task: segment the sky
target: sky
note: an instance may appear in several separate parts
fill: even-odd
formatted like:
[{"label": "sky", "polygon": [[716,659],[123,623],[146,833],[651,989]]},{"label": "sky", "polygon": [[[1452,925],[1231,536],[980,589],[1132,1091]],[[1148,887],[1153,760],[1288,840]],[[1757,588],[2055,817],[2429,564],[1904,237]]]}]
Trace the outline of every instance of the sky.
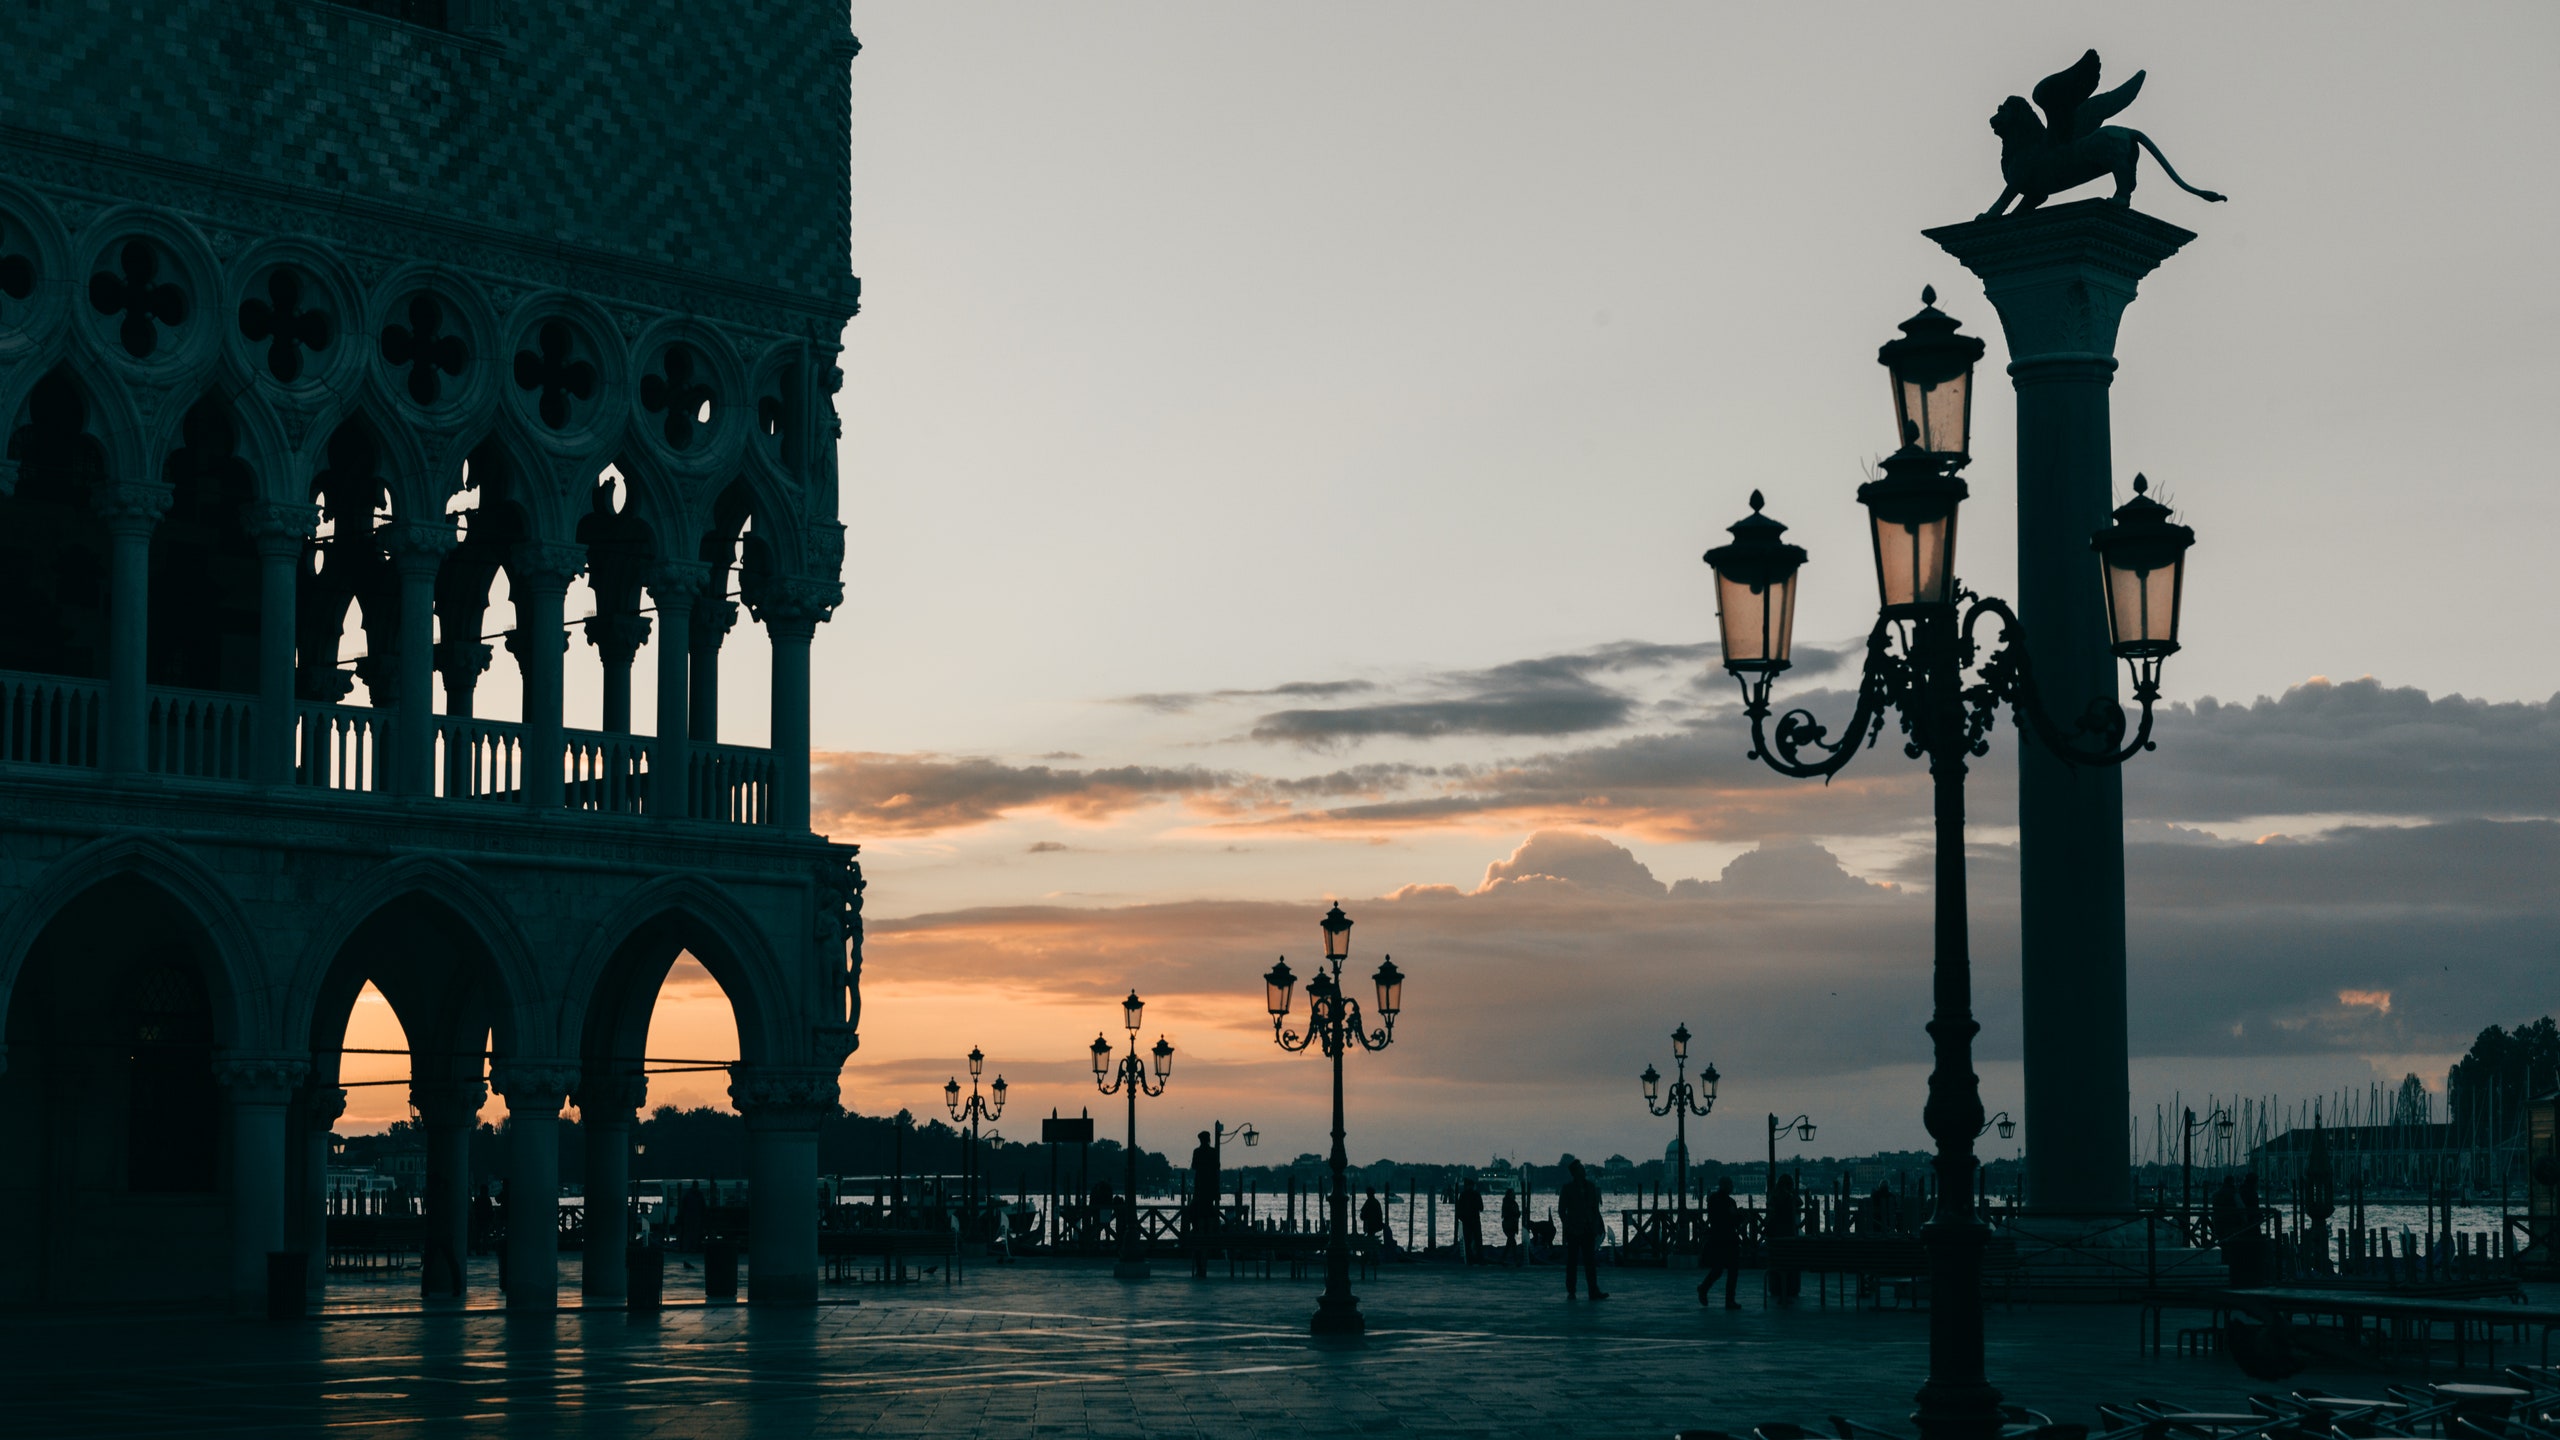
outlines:
[{"label": "sky", "polygon": [[[2151,76],[2126,115],[2223,206],[2179,194],[2146,158],[2136,204],[2201,236],[2145,282],[2123,328],[2112,403],[2117,477],[2145,472],[2200,534],[2158,748],[2126,769],[2135,1111],[2201,1092],[2307,1098],[2418,1070],[2433,1086],[2478,1029],[2560,1009],[2560,655],[2541,619],[2560,495],[2544,476],[2560,326],[2560,195],[2515,157],[2560,128],[2560,13],[2541,5],[1506,5],[854,5],[852,258],[865,298],[845,337],[841,482],[847,602],[816,644],[818,828],[861,845],[870,882],[863,1043],[845,1072],[848,1107],[927,1114],[973,1044],[1010,1080],[1015,1114],[1126,1114],[1092,1090],[1085,1050],[1133,985],[1179,1053],[1169,1094],[1143,1103],[1141,1142],[1170,1147],[1214,1118],[1256,1124],[1277,1157],[1324,1148],[1322,1065],[1272,1047],[1257,978],[1282,953],[1305,974],[1327,901],[1351,912],[1358,974],[1390,951],[1410,978],[1394,1048],[1350,1061],[1354,1159],[1659,1154],[1669,1126],[1641,1112],[1635,1076],[1685,1021],[1723,1078],[1697,1154],[1757,1154],[1763,1112],[1815,1115],[1823,1154],[1920,1147],[1929,925],[1927,795],[1917,766],[1886,746],[1826,788],[1754,771],[1699,559],[1758,487],[1810,553],[1787,698],[1844,716],[1873,602],[1853,488],[1893,438],[1876,350],[1929,286],[1986,340],[1961,573],[1985,593],[2014,592],[2013,419],[1999,328],[1978,284],[1918,232],[1973,216],[2000,190],[1991,109],[2095,46],[2109,77]],[[1986,1102],[2019,1109],[2014,774],[2005,724],[1971,785],[1973,918]],[[681,968],[661,1003],[651,1054],[734,1054],[717,985]],[[744,625],[725,659],[724,737],[761,741],[762,658]],[[652,1101],[718,1103],[718,1076],[665,1076]]]}]

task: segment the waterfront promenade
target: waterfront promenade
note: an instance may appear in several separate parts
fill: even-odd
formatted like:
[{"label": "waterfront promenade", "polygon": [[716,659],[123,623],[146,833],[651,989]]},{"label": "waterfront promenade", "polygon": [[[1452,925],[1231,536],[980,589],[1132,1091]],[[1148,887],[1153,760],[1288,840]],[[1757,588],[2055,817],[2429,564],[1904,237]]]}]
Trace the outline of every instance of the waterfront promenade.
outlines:
[{"label": "waterfront promenade", "polygon": [[[201,1317],[13,1316],[0,1324],[0,1407],[14,1440],[175,1435],[598,1436],[1273,1437],[1335,1435],[1663,1437],[1688,1424],[1730,1429],[1838,1414],[1900,1431],[1926,1367],[1925,1317],[1913,1311],[1700,1308],[1692,1270],[1608,1269],[1609,1300],[1565,1302],[1557,1270],[1393,1266],[1360,1291],[1372,1326],[1366,1343],[1317,1343],[1304,1332],[1316,1284],[1169,1275],[1123,1285],[1093,1262],[975,1264],[961,1283],[830,1287],[815,1311],[683,1306],[645,1320],[614,1311],[508,1318],[502,1311],[333,1315],[280,1324]],[[2138,1356],[2131,1307],[2050,1305],[1990,1311],[1990,1373],[2015,1402],[2086,1422],[2094,1402],[2158,1395],[2228,1409],[2254,1387],[2226,1360]],[[2343,1389],[2358,1380],[2307,1373],[2294,1382]]]}]

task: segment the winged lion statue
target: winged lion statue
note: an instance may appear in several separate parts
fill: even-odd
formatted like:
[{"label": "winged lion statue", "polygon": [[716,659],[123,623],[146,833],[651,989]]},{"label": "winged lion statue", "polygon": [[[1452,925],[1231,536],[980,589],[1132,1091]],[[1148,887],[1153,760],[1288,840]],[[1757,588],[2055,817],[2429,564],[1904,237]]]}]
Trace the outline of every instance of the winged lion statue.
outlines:
[{"label": "winged lion statue", "polygon": [[2040,122],[2024,97],[2008,96],[1988,122],[2002,142],[2001,168],[2005,184],[1999,198],[1980,218],[1998,217],[2017,199],[2017,214],[2032,210],[2057,193],[2112,174],[2117,186],[2111,202],[2128,206],[2136,181],[2137,148],[2148,150],[2175,185],[2210,202],[2223,202],[2226,196],[2187,184],[2152,139],[2139,130],[2102,123],[2126,108],[2139,94],[2147,73],[2139,71],[2117,88],[2099,94],[2100,57],[2092,48],[2073,65],[2042,80],[2033,89],[2034,104],[2045,116]]}]

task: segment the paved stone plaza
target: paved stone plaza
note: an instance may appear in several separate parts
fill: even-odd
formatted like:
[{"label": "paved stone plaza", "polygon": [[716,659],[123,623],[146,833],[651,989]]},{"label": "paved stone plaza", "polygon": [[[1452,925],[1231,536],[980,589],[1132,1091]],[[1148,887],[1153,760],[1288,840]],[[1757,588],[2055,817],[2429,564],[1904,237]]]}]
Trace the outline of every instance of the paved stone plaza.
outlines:
[{"label": "paved stone plaza", "polygon": [[[605,1311],[510,1318],[500,1311],[334,1315],[287,1325],[205,1318],[12,1318],[0,1326],[0,1408],[13,1438],[356,1432],[370,1436],[1289,1436],[1377,1434],[1662,1437],[1687,1424],[1728,1428],[1837,1414],[1897,1429],[1925,1369],[1925,1318],[1919,1313],[1814,1307],[1704,1311],[1692,1297],[1696,1271],[1608,1270],[1609,1301],[1563,1300],[1559,1272],[1400,1266],[1360,1289],[1373,1329],[1365,1343],[1316,1344],[1303,1333],[1316,1282],[1171,1275],[1124,1285],[1094,1265],[975,1266],[960,1283],[833,1287],[817,1311],[684,1307],[647,1321]],[[2140,1357],[2130,1307],[2024,1306],[1990,1315],[1990,1373],[2015,1401],[2084,1421],[2094,1400],[2154,1396],[2236,1403],[2252,1386],[2225,1360]]]}]

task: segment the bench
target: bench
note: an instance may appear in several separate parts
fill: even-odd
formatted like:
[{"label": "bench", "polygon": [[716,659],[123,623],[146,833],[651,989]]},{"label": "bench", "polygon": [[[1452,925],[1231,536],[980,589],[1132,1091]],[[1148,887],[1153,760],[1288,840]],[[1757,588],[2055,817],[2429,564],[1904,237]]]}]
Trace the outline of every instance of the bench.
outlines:
[{"label": "bench", "polygon": [[[1775,1239],[1767,1244],[1768,1266],[1773,1271],[1813,1272],[1817,1277],[1818,1303],[1828,1306],[1829,1277],[1840,1276],[1852,1283],[1842,1292],[1851,1305],[1872,1293],[1881,1305],[1889,1289],[1916,1305],[1924,1298],[1930,1268],[1926,1242],[1917,1237],[1818,1235]],[[1986,1290],[1991,1282],[2013,1280],[2020,1266],[2015,1241],[1995,1236],[1986,1242],[1983,1261]]]}]

